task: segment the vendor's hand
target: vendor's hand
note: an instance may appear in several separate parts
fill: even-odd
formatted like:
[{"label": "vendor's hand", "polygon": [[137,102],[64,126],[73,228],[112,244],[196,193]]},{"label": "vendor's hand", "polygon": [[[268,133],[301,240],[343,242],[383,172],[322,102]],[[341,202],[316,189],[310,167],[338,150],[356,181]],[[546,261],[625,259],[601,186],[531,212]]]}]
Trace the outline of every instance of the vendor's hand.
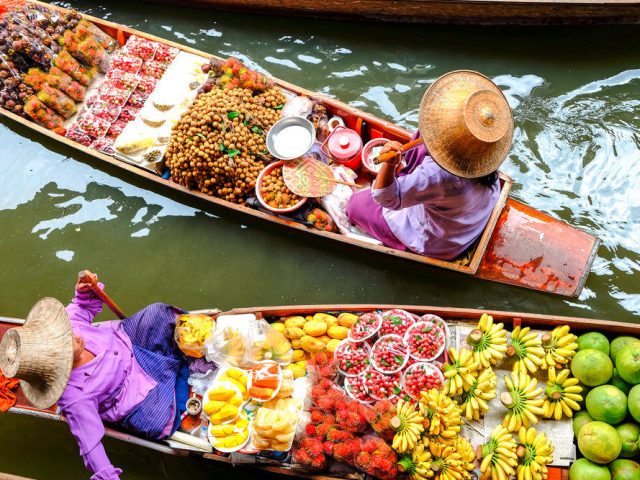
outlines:
[{"label": "vendor's hand", "polygon": [[402,144],[396,141],[389,141],[384,145],[378,155],[379,156],[386,153],[390,152],[394,152],[396,154],[394,158],[385,162],[385,164],[396,167],[400,164],[402,151]]},{"label": "vendor's hand", "polygon": [[[89,292],[91,289],[91,283],[84,282],[82,277],[81,279],[79,276],[76,285],[76,291],[83,293]],[[87,270],[85,270],[86,274],[92,279],[92,281],[97,283],[98,279],[97,275]]]}]

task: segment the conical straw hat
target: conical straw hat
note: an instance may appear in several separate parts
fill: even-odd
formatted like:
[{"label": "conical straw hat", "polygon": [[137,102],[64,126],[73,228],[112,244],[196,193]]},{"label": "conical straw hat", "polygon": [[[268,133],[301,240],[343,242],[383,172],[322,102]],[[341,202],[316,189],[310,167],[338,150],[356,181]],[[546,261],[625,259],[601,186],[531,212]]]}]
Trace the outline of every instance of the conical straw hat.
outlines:
[{"label": "conical straw hat", "polygon": [[0,343],[0,369],[7,378],[19,378],[21,388],[28,401],[37,408],[45,409],[55,404],[62,394],[69,380],[73,361],[73,335],[69,319],[63,304],[54,298],[43,298],[32,307],[23,326],[10,329],[5,333]]},{"label": "conical straw hat", "polygon": [[421,137],[431,156],[442,168],[457,176],[467,178],[478,178],[497,170],[510,150],[514,126],[510,108],[502,91],[488,78],[477,72],[466,70],[459,70],[445,74],[434,82],[427,90],[421,102],[419,114],[419,126]]}]

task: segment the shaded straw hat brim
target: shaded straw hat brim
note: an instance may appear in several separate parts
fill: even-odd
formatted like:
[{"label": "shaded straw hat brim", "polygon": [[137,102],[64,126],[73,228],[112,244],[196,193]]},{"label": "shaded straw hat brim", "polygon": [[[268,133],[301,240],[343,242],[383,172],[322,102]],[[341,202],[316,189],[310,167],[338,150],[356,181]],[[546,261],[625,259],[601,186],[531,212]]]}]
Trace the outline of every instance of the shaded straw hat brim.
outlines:
[{"label": "shaded straw hat brim", "polygon": [[468,70],[458,70],[446,74],[439,78],[427,89],[420,104],[419,117],[419,128],[422,139],[431,157],[444,169],[457,176],[465,178],[479,178],[497,170],[506,157],[511,147],[514,127],[511,111],[507,100],[502,91],[488,78],[480,73]]},{"label": "shaded straw hat brim", "polygon": [[0,343],[0,366],[5,376],[19,378],[21,388],[27,400],[36,408],[45,409],[55,404],[62,394],[69,380],[73,362],[73,336],[70,320],[63,304],[54,298],[44,298],[34,305],[28,315],[23,326],[10,329],[5,334]]}]

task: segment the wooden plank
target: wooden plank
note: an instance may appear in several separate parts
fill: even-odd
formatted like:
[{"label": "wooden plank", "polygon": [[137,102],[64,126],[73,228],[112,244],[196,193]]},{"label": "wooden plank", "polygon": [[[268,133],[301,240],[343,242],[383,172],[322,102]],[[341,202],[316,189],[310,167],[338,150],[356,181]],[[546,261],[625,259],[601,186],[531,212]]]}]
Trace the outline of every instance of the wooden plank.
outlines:
[{"label": "wooden plank", "polygon": [[181,2],[170,0],[157,0],[154,2],[177,6],[186,5],[280,15],[291,15],[377,21],[446,24],[456,23],[465,24],[503,25],[508,24],[532,25],[587,24],[640,23],[640,1],[636,0],[437,0],[360,0],[347,5],[341,0],[327,0],[320,2],[313,0],[247,0],[240,2],[233,0],[189,0]]}]

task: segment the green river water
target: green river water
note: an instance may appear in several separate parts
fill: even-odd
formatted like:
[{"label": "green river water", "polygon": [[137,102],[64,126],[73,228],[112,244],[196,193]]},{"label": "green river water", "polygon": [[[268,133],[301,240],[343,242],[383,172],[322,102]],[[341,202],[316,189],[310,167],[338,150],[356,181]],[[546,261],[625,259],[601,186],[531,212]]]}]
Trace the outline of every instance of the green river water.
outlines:
[{"label": "green river water", "polygon": [[[450,70],[468,68],[483,72],[504,88],[515,114],[516,129],[513,149],[502,169],[514,179],[513,197],[601,237],[603,244],[580,299],[567,299],[488,282],[334,245],[223,211],[214,210],[112,168],[3,119],[0,126],[0,315],[23,317],[38,298],[49,295],[68,302],[77,272],[86,267],[98,273],[111,294],[127,313],[160,300],[190,308],[319,303],[398,303],[478,307],[580,316],[635,322],[640,311],[640,63],[635,46],[640,43],[640,29],[633,27],[538,29],[411,26],[359,24],[173,8],[135,2],[81,1],[62,4],[221,56],[235,55],[251,66],[315,91],[334,96],[358,108],[415,130],[417,123],[417,106],[426,87],[438,76]],[[0,471],[41,479],[87,478],[67,425],[8,415],[0,416]],[[105,442],[113,462],[125,469],[125,479],[144,479],[229,477],[235,473],[204,463],[161,455],[111,440]]]}]

